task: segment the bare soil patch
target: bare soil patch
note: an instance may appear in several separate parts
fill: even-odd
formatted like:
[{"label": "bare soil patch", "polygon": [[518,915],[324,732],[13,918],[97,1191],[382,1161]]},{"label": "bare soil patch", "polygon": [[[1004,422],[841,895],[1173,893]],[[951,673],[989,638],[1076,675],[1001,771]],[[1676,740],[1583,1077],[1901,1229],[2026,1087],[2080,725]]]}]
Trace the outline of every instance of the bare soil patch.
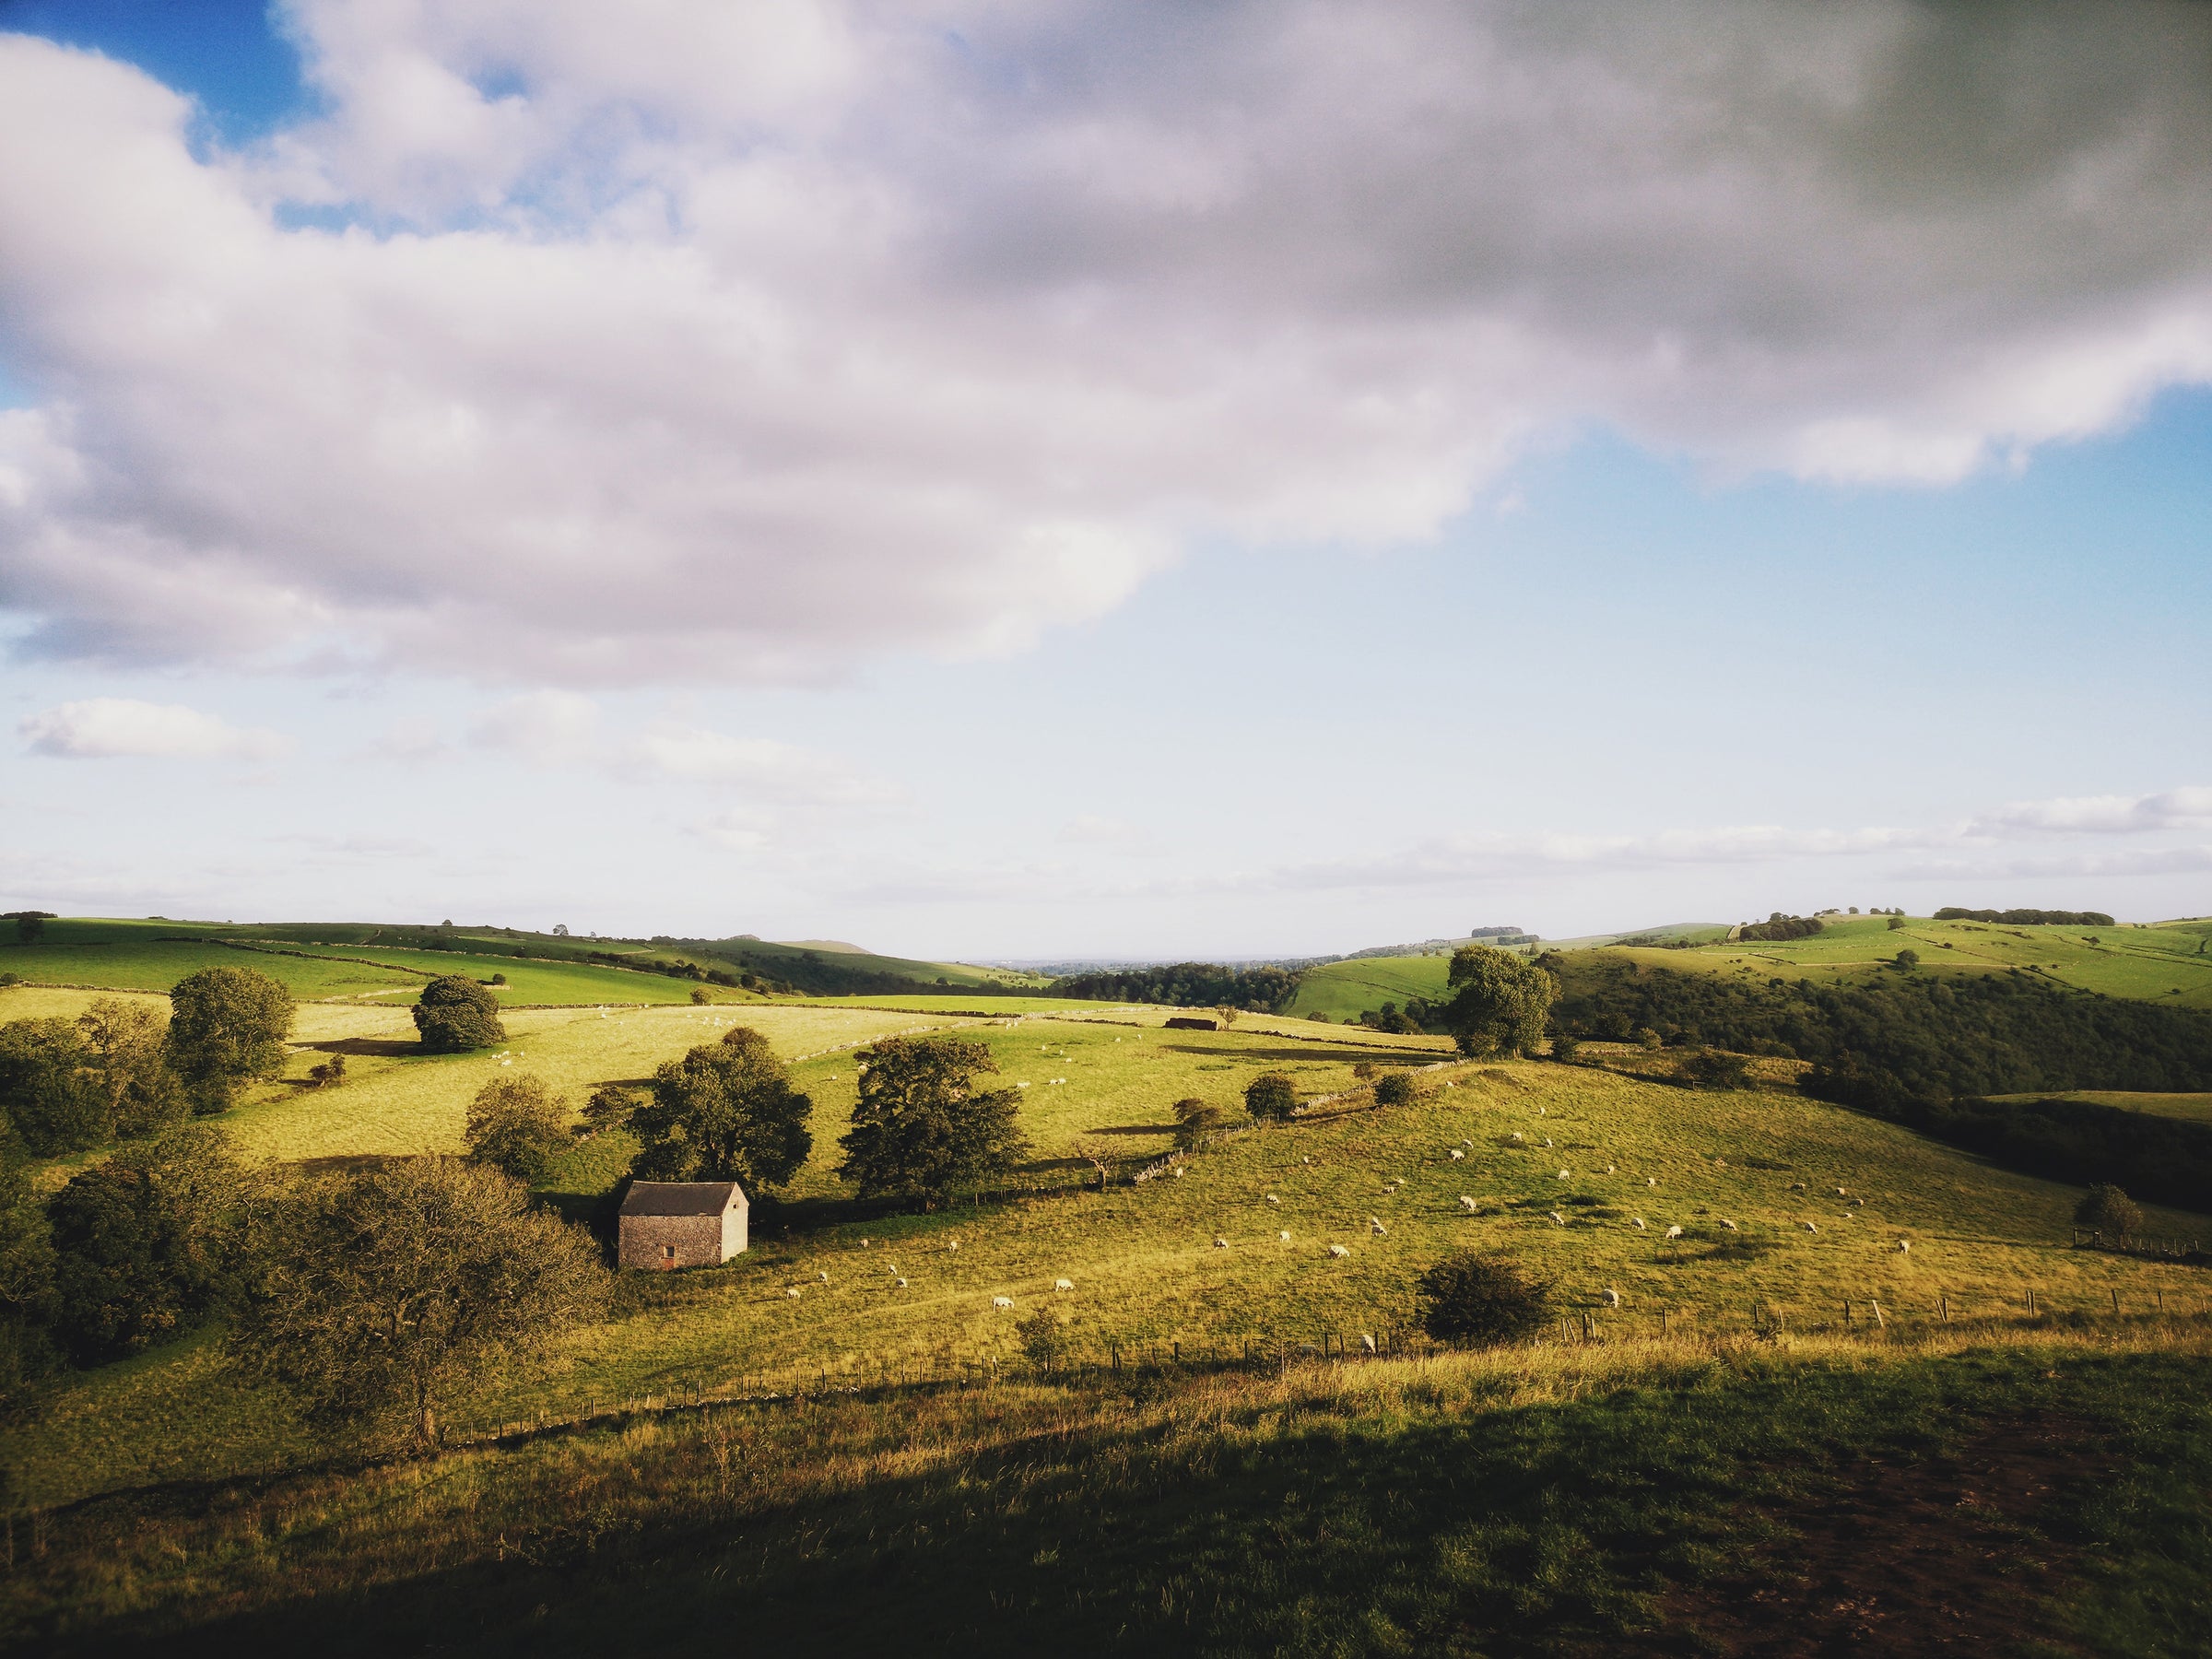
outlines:
[{"label": "bare soil patch", "polygon": [[2038,1524],[2056,1496],[2107,1476],[2114,1463],[2100,1434],[2087,1423],[2055,1415],[2038,1414],[1991,1422],[1947,1455],[1912,1461],[1871,1459],[1854,1466],[1828,1492],[1773,1509],[1771,1517],[1795,1535],[1791,1542],[1765,1550],[1727,1579],[1667,1597],[1665,1625],[1708,1653],[1758,1659],[1842,1654],[1900,1656],[2084,1651],[2059,1633],[2050,1611],[2054,1595],[2067,1585],[2078,1551]]}]

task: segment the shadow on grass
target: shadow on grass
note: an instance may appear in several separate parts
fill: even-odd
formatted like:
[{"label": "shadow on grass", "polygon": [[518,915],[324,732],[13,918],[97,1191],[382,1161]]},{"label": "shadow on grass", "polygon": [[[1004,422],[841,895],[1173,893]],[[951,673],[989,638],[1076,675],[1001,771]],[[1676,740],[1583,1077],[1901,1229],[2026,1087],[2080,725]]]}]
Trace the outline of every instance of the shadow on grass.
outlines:
[{"label": "shadow on grass", "polygon": [[[1866,1605],[1881,1602],[1885,1653],[1946,1653],[1957,1605],[1973,1599],[2005,1609],[2007,1639],[2056,1635],[2048,1598],[2082,1594],[2069,1566],[2091,1536],[2121,1564],[2171,1548],[2178,1606],[2145,1618],[2188,1618],[2187,1586],[2212,1566],[2212,1534],[2174,1524],[2205,1512],[2212,1424],[2202,1369],[2184,1356],[2076,1357],[2063,1373],[2017,1353],[1856,1371],[1757,1371],[1465,1416],[1412,1411],[1353,1418],[1320,1409],[1175,1434],[1173,1410],[1130,1411],[1109,1388],[1070,1390],[1059,1419],[838,1496],[778,1503],[770,1486],[718,1499],[712,1434],[638,1449],[618,1491],[578,1486],[561,1465],[518,1463],[485,1471],[506,1485],[469,1500],[467,1545],[422,1552],[474,1559],[355,1585],[364,1539],[310,1534],[297,1568],[259,1586],[275,1604],[176,1632],[106,1626],[45,1651],[108,1653],[287,1652],[641,1653],[693,1646],[702,1631],[743,1631],[747,1646],[794,1653],[1580,1654],[1725,1653],[1739,1586],[1794,1583],[1794,1550],[1844,1496],[1857,1498],[1866,1573],[1839,1549],[1794,1613],[1790,1652],[1854,1651]],[[2077,1424],[2081,1456],[2053,1459],[2039,1490],[2015,1510],[1886,1500],[1939,1479],[1993,1435],[2056,1410]],[[732,1413],[723,1445],[756,1446],[781,1423],[829,1441],[873,1404]],[[1916,1594],[1881,1568],[1942,1538],[1953,1541],[1945,1574]],[[2131,1460],[2166,1484],[2131,1510],[2095,1510]],[[120,1517],[87,1514],[88,1536]]]},{"label": "shadow on grass", "polygon": [[398,1058],[427,1055],[432,1052],[425,1049],[419,1040],[380,1039],[361,1037],[353,1037],[293,1044],[295,1048],[325,1053],[359,1057],[388,1057]]}]

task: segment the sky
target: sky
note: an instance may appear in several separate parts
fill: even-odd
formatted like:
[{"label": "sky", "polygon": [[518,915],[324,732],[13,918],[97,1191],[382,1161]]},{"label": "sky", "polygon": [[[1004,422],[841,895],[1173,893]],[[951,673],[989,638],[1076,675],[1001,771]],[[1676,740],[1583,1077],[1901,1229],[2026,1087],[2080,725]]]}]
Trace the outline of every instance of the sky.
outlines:
[{"label": "sky", "polygon": [[533,0],[0,0],[0,901],[73,914],[486,923],[635,935],[843,938],[896,954],[971,959],[1300,956],[1518,925],[1551,937],[1846,906],[2094,908],[2130,921],[2212,912],[2212,8],[2192,4],[1784,6],[1737,0],[1172,5]]}]

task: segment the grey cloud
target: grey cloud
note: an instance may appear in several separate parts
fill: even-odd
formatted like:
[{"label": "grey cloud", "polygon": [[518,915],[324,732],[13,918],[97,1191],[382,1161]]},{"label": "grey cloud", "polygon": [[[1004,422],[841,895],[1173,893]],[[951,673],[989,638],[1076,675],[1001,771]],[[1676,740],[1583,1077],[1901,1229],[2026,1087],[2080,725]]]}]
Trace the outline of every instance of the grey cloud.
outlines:
[{"label": "grey cloud", "polygon": [[[1845,479],[1945,481],[2049,441],[2112,428],[2160,386],[2212,377],[2212,8],[2189,4],[1776,6],[1736,0],[1538,4],[916,5],[756,8],[680,0],[640,13],[561,0],[412,8],[300,0],[290,8],[330,110],[248,156],[194,159],[183,102],[123,65],[0,36],[0,353],[43,401],[0,416],[0,603],[29,620],[29,653],[133,662],[401,663],[542,685],[813,680],[888,653],[1000,653],[1113,606],[1196,535],[1382,545],[1433,535],[1538,436],[1602,421],[1713,466]],[[278,209],[304,202],[360,219],[355,230],[286,229]]]}]

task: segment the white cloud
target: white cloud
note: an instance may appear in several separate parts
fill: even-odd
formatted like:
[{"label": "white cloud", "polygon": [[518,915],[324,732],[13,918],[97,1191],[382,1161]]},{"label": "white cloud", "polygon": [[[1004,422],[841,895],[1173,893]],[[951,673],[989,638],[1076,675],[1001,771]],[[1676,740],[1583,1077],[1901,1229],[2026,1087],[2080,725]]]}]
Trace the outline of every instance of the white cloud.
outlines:
[{"label": "white cloud", "polygon": [[18,728],[32,753],[67,759],[143,758],[267,760],[287,753],[292,746],[288,738],[266,729],[234,727],[217,717],[185,706],[114,698],[99,698],[65,703],[24,718]]},{"label": "white cloud", "polygon": [[1997,837],[2025,833],[2053,834],[2136,833],[2212,828],[2212,788],[2197,786],[2137,796],[2111,795],[2071,797],[2012,803],[1976,818],[1966,829],[1969,835]]},{"label": "white cloud", "polygon": [[2127,419],[2161,385],[2212,379],[2212,12],[2193,6],[1774,7],[1740,0],[1542,4],[975,5],[731,6],[719,0],[487,0],[438,7],[296,0],[289,14],[328,111],[246,156],[194,156],[183,102],[126,65],[0,35],[0,355],[42,401],[0,417],[0,603],[31,619],[29,652],[119,660],[390,660],[558,684],[811,679],[882,652],[1001,653],[1112,606],[1195,534],[1380,545],[1433,533],[1537,434],[1600,420],[1723,469],[1776,467],[1811,477],[1936,482]]},{"label": "white cloud", "polygon": [[898,789],[862,775],[833,757],[773,739],[740,736],[672,721],[655,722],[634,733],[615,730],[594,700],[577,692],[544,688],[500,700],[487,710],[471,726],[469,740],[477,748],[511,753],[537,767],[587,767],[628,779],[657,780],[734,789],[756,799],[797,806],[844,807],[884,806],[900,799]]}]

